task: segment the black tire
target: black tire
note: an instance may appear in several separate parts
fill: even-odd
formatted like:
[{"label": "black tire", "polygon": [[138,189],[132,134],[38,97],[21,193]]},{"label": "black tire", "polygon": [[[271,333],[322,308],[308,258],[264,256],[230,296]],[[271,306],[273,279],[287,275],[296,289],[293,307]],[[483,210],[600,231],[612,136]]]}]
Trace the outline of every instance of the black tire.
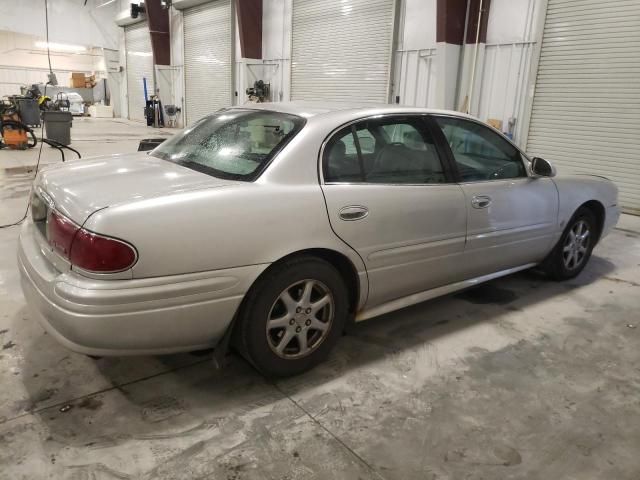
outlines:
[{"label": "black tire", "polygon": [[[552,278],[559,281],[571,279],[580,274],[585,267],[589,260],[596,243],[599,235],[597,223],[595,215],[589,208],[581,207],[576,212],[568,223],[563,233],[558,242],[552,251],[542,264],[543,270]],[[576,254],[576,250],[567,252],[565,250],[571,242],[570,237],[577,227],[582,222],[589,230],[588,241],[581,245],[586,248],[581,257],[577,257],[573,265],[570,261],[568,266],[566,260],[572,253]]]},{"label": "black tire", "polygon": [[[240,309],[234,329],[234,344],[244,358],[263,374],[268,377],[283,377],[299,374],[308,370],[322,362],[337,342],[343,331],[348,314],[348,295],[344,281],[338,271],[328,262],[312,256],[301,256],[289,259],[273,266],[252,286]],[[330,304],[317,313],[326,317],[324,331],[314,330],[316,315],[305,310],[296,313],[292,323],[290,311],[281,299],[287,290],[296,305],[304,305],[303,292],[309,280],[312,284],[310,297],[321,295],[322,300],[328,295]],[[277,323],[280,318],[286,318],[287,326],[266,328],[270,318]],[[304,335],[310,350],[302,355],[302,346],[299,342],[300,335]],[[285,335],[293,335],[280,354],[275,351],[286,339]],[[293,333],[296,329],[301,329],[300,333]]]}]

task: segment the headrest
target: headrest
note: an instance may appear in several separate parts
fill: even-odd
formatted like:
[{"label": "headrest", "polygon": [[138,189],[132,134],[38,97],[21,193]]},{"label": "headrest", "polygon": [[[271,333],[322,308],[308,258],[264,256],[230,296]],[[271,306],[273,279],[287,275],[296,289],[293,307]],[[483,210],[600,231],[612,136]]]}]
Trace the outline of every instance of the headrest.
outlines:
[{"label": "headrest", "polygon": [[342,140],[338,140],[332,145],[329,156],[330,160],[340,160],[344,158],[346,154],[346,144]]}]

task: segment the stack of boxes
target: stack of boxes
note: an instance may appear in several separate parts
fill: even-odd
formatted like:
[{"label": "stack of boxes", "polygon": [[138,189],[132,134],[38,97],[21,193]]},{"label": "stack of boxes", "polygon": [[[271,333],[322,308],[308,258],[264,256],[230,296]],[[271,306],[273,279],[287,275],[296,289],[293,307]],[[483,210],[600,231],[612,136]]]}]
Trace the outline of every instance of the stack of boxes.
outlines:
[{"label": "stack of boxes", "polygon": [[88,88],[92,88],[96,86],[96,79],[95,74],[91,74],[93,75],[87,76],[85,78],[85,87]]},{"label": "stack of boxes", "polygon": [[96,79],[95,75],[85,75],[84,73],[72,72],[71,77],[70,83],[70,87],[75,88],[92,88],[96,86]]}]

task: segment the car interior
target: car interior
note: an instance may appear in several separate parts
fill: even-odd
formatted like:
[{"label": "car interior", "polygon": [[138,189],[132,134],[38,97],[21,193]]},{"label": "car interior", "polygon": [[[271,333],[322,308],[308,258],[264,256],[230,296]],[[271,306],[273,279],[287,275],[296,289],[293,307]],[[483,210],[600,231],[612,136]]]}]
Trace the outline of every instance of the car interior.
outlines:
[{"label": "car interior", "polygon": [[497,134],[482,126],[471,122],[457,119],[437,118],[436,120],[442,129],[455,160],[462,182],[493,180],[522,177],[526,176],[526,171],[520,154],[518,150]]},{"label": "car interior", "polygon": [[[350,126],[340,132],[330,141],[324,179],[329,182],[415,184],[426,184],[443,183],[447,180],[433,142],[425,137],[421,130],[410,122],[392,123],[366,122],[356,127],[355,136]],[[527,176],[520,152],[496,133],[467,121],[461,122],[457,119],[439,118],[438,122],[447,140],[463,182],[481,181],[514,178]],[[362,161],[361,166],[356,140],[359,144]]]},{"label": "car interior", "polygon": [[382,124],[370,122],[358,127],[355,131],[362,155],[362,166],[360,163],[356,141],[350,128],[338,135],[330,142],[327,163],[326,180],[336,182],[399,183],[410,184],[445,183],[445,175],[434,145],[424,137],[417,127],[409,123]]}]

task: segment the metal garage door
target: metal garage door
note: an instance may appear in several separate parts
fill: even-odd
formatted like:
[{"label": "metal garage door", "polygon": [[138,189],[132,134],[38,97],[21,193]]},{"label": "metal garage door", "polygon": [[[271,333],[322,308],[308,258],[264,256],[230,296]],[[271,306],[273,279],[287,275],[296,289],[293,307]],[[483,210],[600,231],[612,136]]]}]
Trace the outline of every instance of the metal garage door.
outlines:
[{"label": "metal garage door", "polygon": [[293,0],[291,90],[291,100],[325,100],[387,103],[389,98],[389,87],[394,26],[395,0],[353,0],[346,2],[339,0]]},{"label": "metal garage door", "polygon": [[636,0],[549,0],[527,144],[527,149],[531,154],[541,156],[557,163],[560,171],[599,174],[614,180],[620,189],[620,203],[626,211],[640,213],[640,2]]},{"label": "metal garage door", "polygon": [[145,102],[143,84],[143,78],[146,78],[148,95],[153,95],[154,91],[153,60],[151,42],[149,30],[147,22],[142,22],[137,24],[125,27],[125,37],[127,80],[128,114],[129,119],[141,121],[145,120],[144,112]]},{"label": "metal garage door", "polygon": [[232,18],[231,0],[218,0],[184,10],[184,57],[186,118],[188,125],[210,113],[232,104]]}]

